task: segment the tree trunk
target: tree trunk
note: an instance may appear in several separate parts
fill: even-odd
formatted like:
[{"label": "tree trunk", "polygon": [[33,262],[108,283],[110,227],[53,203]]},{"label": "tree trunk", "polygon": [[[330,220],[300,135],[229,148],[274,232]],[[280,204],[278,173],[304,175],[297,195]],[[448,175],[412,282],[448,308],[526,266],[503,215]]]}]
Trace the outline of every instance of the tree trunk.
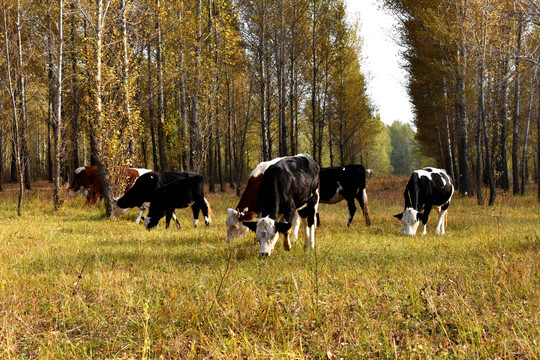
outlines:
[{"label": "tree trunk", "polygon": [[60,163],[62,158],[61,151],[62,117],[62,74],[63,28],[63,0],[58,0],[59,15],[58,16],[58,44],[57,63],[56,86],[56,98],[55,119],[53,128],[54,132],[54,167],[53,176],[54,180],[53,185],[53,199],[55,210],[58,210],[62,202],[60,195]]},{"label": "tree trunk", "polygon": [[147,41],[147,47],[148,79],[148,113],[150,132],[151,137],[152,149],[153,170],[155,171],[159,170],[158,153],[156,141],[155,121],[154,112],[154,95],[152,75],[152,62],[151,60],[152,54],[150,42],[150,38]]},{"label": "tree trunk", "polygon": [[530,123],[531,118],[532,108],[534,97],[534,86],[537,80],[537,72],[538,66],[535,66],[533,78],[530,88],[530,94],[528,107],[527,112],[526,125],[524,137],[523,152],[522,158],[521,181],[521,195],[525,195],[526,175],[527,153],[528,142]]},{"label": "tree trunk", "polygon": [[499,141],[500,145],[500,152],[498,162],[497,172],[499,173],[499,180],[500,186],[503,190],[508,191],[510,190],[509,175],[507,161],[507,149],[506,145],[507,135],[506,119],[507,115],[507,87],[506,76],[508,63],[505,55],[501,61],[500,82],[500,87],[499,91],[500,97],[500,106],[498,114],[498,117],[501,128],[500,139]]},{"label": "tree trunk", "polygon": [[521,41],[522,35],[522,23],[520,18],[518,21],[518,25],[517,46],[514,61],[515,59],[515,77],[514,100],[513,128],[512,151],[512,171],[513,195],[517,195],[520,193],[519,180],[519,167],[518,152],[519,130],[520,93],[520,75],[519,71],[520,65]]},{"label": "tree trunk", "polygon": [[201,77],[201,57],[202,35],[201,22],[202,2],[201,0],[197,0],[196,16],[197,28],[197,44],[195,58],[195,81],[192,93],[192,115],[190,125],[190,161],[191,169],[195,171],[199,171],[199,133],[197,128],[199,119],[199,92]]},{"label": "tree trunk", "polygon": [[26,90],[26,81],[25,74],[23,69],[24,67],[22,51],[21,21],[20,16],[21,9],[20,8],[20,1],[18,0],[17,5],[16,34],[17,32],[17,46],[18,74],[19,75],[18,82],[19,101],[18,104],[20,108],[19,112],[20,122],[20,138],[21,152],[24,170],[24,185],[26,190],[31,190],[30,163],[30,156],[28,148],[27,131],[27,113]]},{"label": "tree trunk", "polygon": [[[96,63],[95,78],[95,96],[94,98],[95,106],[94,110],[95,114],[95,124],[97,128],[101,128],[103,112],[102,99],[102,73],[103,31],[104,26],[103,11],[103,0],[97,0],[96,39],[95,59]],[[100,129],[96,137],[96,152],[95,156],[98,173],[102,185],[104,202],[107,218],[111,213],[112,195],[110,185],[110,179],[108,166],[105,161],[103,149],[106,141],[105,137],[108,134],[104,134],[102,129]]]},{"label": "tree trunk", "polygon": [[252,77],[250,83],[247,106],[245,124],[240,146],[239,158],[237,170],[237,174],[236,195],[240,197],[240,184],[241,176],[243,165],[243,160],[244,156],[243,156],[245,145],[245,143],[250,116],[251,105],[252,97],[253,85],[255,78],[255,71],[253,71]]},{"label": "tree trunk", "polygon": [[164,127],[165,125],[165,115],[164,94],[163,71],[162,46],[162,34],[160,17],[161,9],[160,0],[157,0],[157,15],[156,26],[158,34],[157,40],[156,59],[158,71],[158,106],[159,118],[157,126],[158,136],[159,157],[160,167],[160,171],[168,171],[168,165],[166,156]]},{"label": "tree trunk", "polygon": [[0,191],[3,191],[2,183],[3,175],[3,170],[4,162],[3,164],[4,154],[4,144],[3,139],[4,133],[3,129],[0,128]]},{"label": "tree trunk", "polygon": [[80,106],[79,101],[78,78],[77,62],[78,60],[76,46],[76,39],[75,35],[76,31],[76,3],[73,1],[71,9],[72,13],[71,20],[71,34],[72,52],[71,60],[73,81],[72,86],[72,109],[73,113],[72,116],[73,138],[73,163],[74,169],[80,168],[81,164],[79,156],[79,134],[80,130],[79,126]]},{"label": "tree trunk", "polygon": [[233,135],[232,120],[232,102],[231,89],[229,77],[229,69],[227,65],[225,73],[225,77],[227,88],[227,137],[228,141],[227,146],[228,159],[229,173],[229,185],[232,190],[234,188],[233,169],[233,163],[234,165],[233,156],[233,138],[236,143],[236,139]]},{"label": "tree trunk", "polygon": [[[122,23],[121,27],[122,35],[122,83],[124,99],[123,98],[124,115],[126,126],[131,129],[131,124],[132,120],[130,103],[131,99],[131,91],[129,85],[129,70],[128,47],[127,24],[127,5],[126,0],[121,0]],[[127,157],[132,160],[134,153],[134,134],[130,131],[128,151]]]},{"label": "tree trunk", "polygon": [[312,3],[313,8],[312,27],[311,41],[312,73],[311,95],[312,129],[312,139],[313,143],[312,150],[312,154],[313,158],[316,158],[317,143],[316,139],[317,139],[316,133],[317,129],[317,112],[316,105],[317,83],[317,75],[316,50],[316,46],[315,42],[316,36],[316,29],[317,19],[316,14],[317,4],[317,0],[313,0]]}]

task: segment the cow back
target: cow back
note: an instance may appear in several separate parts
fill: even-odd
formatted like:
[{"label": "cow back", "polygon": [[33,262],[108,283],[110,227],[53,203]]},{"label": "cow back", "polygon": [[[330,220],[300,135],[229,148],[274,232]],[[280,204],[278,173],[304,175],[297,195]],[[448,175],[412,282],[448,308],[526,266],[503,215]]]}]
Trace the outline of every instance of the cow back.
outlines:
[{"label": "cow back", "polygon": [[290,204],[297,208],[304,205],[316,194],[319,184],[319,175],[320,169],[318,164],[308,154],[296,155],[298,156],[286,157],[268,168],[264,174],[259,193],[259,200],[262,216],[269,216],[276,219],[279,214],[289,210]]}]

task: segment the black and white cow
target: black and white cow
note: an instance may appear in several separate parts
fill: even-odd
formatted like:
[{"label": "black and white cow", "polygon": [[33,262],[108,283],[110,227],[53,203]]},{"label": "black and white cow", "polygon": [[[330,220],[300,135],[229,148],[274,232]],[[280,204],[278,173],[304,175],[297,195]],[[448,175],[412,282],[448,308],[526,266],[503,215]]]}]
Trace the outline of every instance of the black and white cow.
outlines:
[{"label": "black and white cow", "polygon": [[169,183],[157,189],[151,196],[149,213],[144,219],[145,226],[149,230],[157,225],[162,217],[166,215],[166,226],[168,227],[173,214],[176,208],[184,208],[191,206],[194,218],[194,226],[196,226],[196,221],[201,210],[204,216],[206,226],[210,225],[210,207],[204,196],[204,181],[202,176],[197,175]]},{"label": "black and white cow", "polygon": [[[149,208],[150,204],[149,203],[153,193],[159,188],[169,183],[179,180],[191,177],[198,176],[198,174],[194,172],[181,172],[167,171],[165,172],[157,171],[146,173],[137,178],[130,189],[120,198],[113,202],[111,219],[124,214],[130,209],[136,207],[140,208],[139,215],[136,221],[138,223],[145,208]],[[180,225],[176,218],[176,216],[173,212],[173,219],[179,229]],[[198,220],[194,212],[194,226],[196,226]]]},{"label": "black and white cow", "polygon": [[348,165],[343,167],[335,167],[321,168],[320,173],[320,203],[334,204],[346,199],[349,212],[349,216],[346,225],[349,226],[353,220],[356,209],[355,202],[356,197],[364,214],[366,225],[370,227],[371,223],[369,208],[367,203],[366,182],[366,178],[368,174],[372,174],[372,171],[368,172],[362,165]]},{"label": "black and white cow", "polygon": [[444,223],[446,212],[451,200],[454,190],[453,182],[451,178],[444,169],[440,169],[429,167],[414,171],[408,181],[404,192],[405,204],[404,212],[394,216],[402,221],[402,233],[406,235],[415,235],[420,221],[422,221],[423,227],[423,234],[426,234],[426,225],[432,207],[436,206],[439,213],[438,223],[434,234],[444,234],[445,230]]},{"label": "black and white cow", "polygon": [[[314,247],[315,241],[315,215],[317,211],[319,200],[319,165],[307,154],[298,154],[300,155],[286,157],[267,168],[264,174],[258,194],[260,211],[261,216],[257,222],[242,222],[248,228],[256,232],[256,237],[260,244],[260,255],[264,257],[271,254],[280,233],[284,234],[284,248],[289,251],[291,246],[289,235],[295,213],[297,210],[305,229],[305,240],[304,247]],[[281,215],[281,222],[277,222]]]}]

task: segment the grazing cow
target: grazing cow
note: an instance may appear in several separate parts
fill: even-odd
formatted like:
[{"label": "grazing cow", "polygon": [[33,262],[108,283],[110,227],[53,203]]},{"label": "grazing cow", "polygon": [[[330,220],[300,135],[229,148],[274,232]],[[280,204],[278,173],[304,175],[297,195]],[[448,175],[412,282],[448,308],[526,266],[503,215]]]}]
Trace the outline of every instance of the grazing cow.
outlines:
[{"label": "grazing cow", "polygon": [[[159,188],[169,183],[190,177],[198,176],[198,174],[191,172],[177,172],[169,171],[165,172],[158,171],[154,172],[149,172],[142,175],[136,180],[131,188],[120,198],[113,202],[113,213],[116,216],[123,214],[128,210],[135,207],[140,207],[139,216],[136,221],[138,223],[141,219],[144,208],[148,208],[153,193]],[[172,216],[178,228],[180,228],[180,224],[177,220],[176,216],[173,212]],[[194,211],[194,226],[196,226],[198,219]]]},{"label": "grazing cow", "polygon": [[227,230],[226,243],[231,239],[245,235],[250,230],[242,224],[242,221],[250,221],[259,215],[260,210],[258,203],[258,198],[260,186],[263,178],[264,173],[268,167],[274,164],[284,158],[280,157],[272,160],[259,163],[252,172],[245,188],[242,194],[236,209],[227,208],[227,213],[228,211],[226,222]]},{"label": "grazing cow", "polygon": [[355,202],[355,197],[357,199],[363,212],[367,226],[371,226],[370,214],[367,202],[366,183],[366,176],[369,172],[361,165],[348,165],[344,167],[335,167],[321,168],[320,173],[320,203],[333,204],[337,203],[345,199],[348,205],[349,215],[346,225],[349,226],[353,220],[356,209]]},{"label": "grazing cow", "polygon": [[76,192],[82,189],[85,196],[87,196],[89,190],[94,183],[94,182],[99,181],[98,171],[96,166],[91,166],[89,167],[80,167],[75,169],[73,178],[68,188],[71,192],[70,193],[71,196],[75,196]]},{"label": "grazing cow", "polygon": [[366,175],[366,180],[368,180],[372,179],[374,173],[372,169],[365,169]]},{"label": "grazing cow", "polygon": [[[261,217],[257,222],[242,222],[246,226],[256,232],[256,237],[260,244],[260,256],[265,257],[271,254],[280,233],[284,234],[284,248],[289,251],[291,246],[289,235],[295,211],[299,214],[305,227],[305,240],[304,247],[314,247],[315,241],[315,215],[317,211],[319,200],[319,165],[307,154],[301,154],[294,156],[286,157],[267,168],[264,174],[259,191],[259,202]],[[283,222],[276,222],[281,214]]]},{"label": "grazing cow", "polygon": [[194,226],[196,226],[196,219],[198,219],[199,212],[201,209],[204,216],[206,226],[210,225],[210,207],[204,196],[204,182],[202,176],[198,175],[190,177],[169,183],[157,189],[151,196],[149,213],[144,219],[145,226],[149,230],[157,225],[162,217],[166,215],[166,227],[168,227],[175,208],[183,208],[191,206],[194,218]]},{"label": "grazing cow", "polygon": [[[151,171],[152,170],[147,169],[135,168],[119,167],[115,169],[116,182],[120,184],[124,184],[124,192],[130,189],[133,184],[137,178],[142,175]],[[90,204],[95,204],[99,199],[103,197],[103,189],[102,184],[98,176],[88,191],[87,199]]]},{"label": "grazing cow", "polygon": [[438,223],[434,234],[444,234],[445,230],[444,225],[444,220],[446,215],[446,211],[450,203],[454,188],[451,177],[447,174],[445,170],[429,167],[414,171],[408,181],[404,192],[405,204],[404,212],[394,216],[402,221],[402,233],[406,235],[415,235],[420,221],[421,220],[423,224],[423,234],[426,234],[426,224],[428,220],[429,214],[433,206],[437,207],[439,214]]}]

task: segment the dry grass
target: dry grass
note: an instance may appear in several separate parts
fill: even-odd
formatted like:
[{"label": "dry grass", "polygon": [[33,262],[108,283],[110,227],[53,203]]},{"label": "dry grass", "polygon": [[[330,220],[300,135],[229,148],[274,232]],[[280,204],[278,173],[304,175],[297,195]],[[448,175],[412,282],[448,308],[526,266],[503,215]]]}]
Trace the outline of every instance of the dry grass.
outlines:
[{"label": "dry grass", "polygon": [[182,226],[181,232],[161,226],[149,232],[134,223],[136,211],[117,221],[108,221],[99,207],[88,207],[82,199],[68,199],[57,214],[53,210],[49,185],[40,182],[28,196],[23,217],[16,217],[16,192],[12,187],[0,194],[0,358],[88,359],[169,358],[339,359],[374,358],[538,359],[540,355],[540,214],[535,197],[498,196],[495,207],[478,207],[475,200],[456,197],[450,208],[446,235],[434,236],[435,217],[428,224],[428,236],[401,237],[399,224],[391,215],[402,210],[402,191],[406,178],[389,178],[370,181],[368,190],[373,226],[365,227],[360,209],[350,229],[344,226],[347,212],[345,204],[320,206],[323,226],[317,230],[317,251],[304,251],[299,240],[288,253],[280,245],[269,259],[259,260],[253,235],[225,245],[225,207],[237,204],[232,192],[207,196],[215,212],[211,228],[191,228],[190,210],[177,210]]}]

